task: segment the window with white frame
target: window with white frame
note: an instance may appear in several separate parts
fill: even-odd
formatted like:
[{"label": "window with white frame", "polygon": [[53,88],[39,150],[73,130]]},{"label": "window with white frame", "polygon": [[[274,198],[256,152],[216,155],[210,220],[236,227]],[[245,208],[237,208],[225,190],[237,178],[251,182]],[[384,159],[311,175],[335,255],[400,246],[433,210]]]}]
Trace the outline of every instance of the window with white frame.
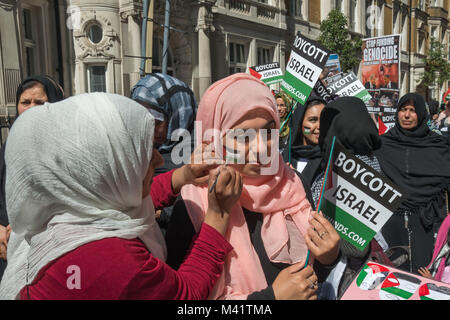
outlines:
[{"label": "window with white frame", "polygon": [[106,79],[106,65],[91,65],[87,67],[88,85],[88,91],[89,93],[94,92],[107,92]]},{"label": "window with white frame", "polygon": [[342,11],[342,0],[335,0],[334,3],[334,8],[340,11]]},{"label": "window with white frame", "polygon": [[394,30],[393,30],[395,35],[396,34],[400,33],[401,17],[401,12],[399,7],[395,7],[394,11],[393,22]]},{"label": "window with white frame", "polygon": [[349,26],[350,30],[355,31],[357,31],[357,22],[358,18],[357,9],[358,5],[356,0],[349,0]]},{"label": "window with white frame", "polygon": [[22,9],[22,34],[24,53],[24,69],[26,77],[37,74],[41,73],[40,53],[39,46],[40,42],[38,33],[42,24],[40,24],[40,8],[35,7],[26,5]]},{"label": "window with white frame", "polygon": [[308,4],[306,0],[295,0],[291,1],[291,11],[293,15],[302,19],[305,20],[307,19],[307,4]]},{"label": "window with white frame", "polygon": [[270,48],[264,47],[258,47],[257,52],[257,64],[260,65],[268,64],[272,62],[273,60],[272,55],[272,51]]},{"label": "window with white frame", "polygon": [[[163,40],[157,37],[153,37],[152,60],[152,68],[153,72],[162,72],[162,67],[164,54],[163,49],[164,48],[163,44]],[[168,48],[168,52],[166,52],[167,56],[167,74],[173,76],[174,76],[174,72],[172,56],[170,49],[171,48]]]},{"label": "window with white frame", "polygon": [[229,71],[230,75],[235,73],[244,72],[246,71],[247,67],[247,62],[248,50],[246,45],[242,43],[234,42],[230,42],[229,45]]},{"label": "window with white frame", "polygon": [[402,14],[402,40],[402,50],[404,51],[408,51],[411,49],[408,47],[409,43],[408,37],[409,23],[409,19],[408,15],[406,11],[405,10]]}]

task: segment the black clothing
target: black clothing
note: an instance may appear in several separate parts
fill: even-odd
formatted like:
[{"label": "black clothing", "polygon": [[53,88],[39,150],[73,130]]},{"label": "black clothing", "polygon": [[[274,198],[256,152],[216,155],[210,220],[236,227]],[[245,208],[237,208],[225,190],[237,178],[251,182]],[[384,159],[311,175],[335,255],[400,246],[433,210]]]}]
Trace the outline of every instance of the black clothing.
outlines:
[{"label": "black clothing", "polygon": [[[179,268],[189,250],[192,239],[195,235],[195,230],[189,217],[184,201],[180,199],[175,203],[173,212],[166,235],[166,239],[168,256],[166,261],[168,265],[175,269]],[[262,214],[254,213],[242,207],[249,230],[251,242],[257,253],[269,287],[261,291],[252,293],[248,297],[249,300],[264,300],[274,298],[273,291],[271,286],[281,270],[287,267],[287,264],[277,263],[272,263],[268,258],[261,236],[261,229],[263,217]],[[327,277],[335,265],[327,266],[322,265],[316,260],[314,263],[314,269],[319,280],[319,282],[323,282]],[[338,262],[340,257],[335,261]]]},{"label": "black clothing", "polygon": [[[406,193],[406,198],[394,215],[382,229],[383,235],[390,246],[406,245],[410,247],[411,261],[407,261],[402,267],[411,272],[417,272],[417,268],[425,266],[429,264],[433,250],[434,236],[447,213],[445,201],[445,195],[450,185],[450,145],[447,139],[431,131],[427,125],[428,115],[423,97],[417,94],[411,93],[402,97],[397,105],[396,122],[395,126],[382,136],[382,147],[377,154],[383,172]],[[398,112],[408,101],[412,101],[418,118],[418,126],[411,130],[403,129],[400,125],[398,118]]]},{"label": "black clothing", "polygon": [[290,125],[291,131],[291,137],[290,155],[289,152],[289,148],[285,149],[282,154],[284,161],[289,162],[295,167],[297,162],[307,159],[308,162],[302,173],[305,189],[310,189],[311,186],[314,180],[320,171],[321,155],[319,146],[311,146],[303,144],[303,137],[302,126],[308,105],[315,101],[321,102],[326,106],[326,102],[318,96],[312,95],[307,101],[305,105],[300,105],[295,111],[292,116]]},{"label": "black clothing", "polygon": [[354,154],[363,155],[371,155],[373,152],[381,147],[381,140],[378,134],[378,130],[374,122],[370,116],[363,101],[355,97],[342,97],[332,102],[326,106],[322,112],[320,120],[320,131],[319,144],[322,154],[322,168],[325,168],[331,148],[333,137],[336,136],[336,139],[341,145]]}]

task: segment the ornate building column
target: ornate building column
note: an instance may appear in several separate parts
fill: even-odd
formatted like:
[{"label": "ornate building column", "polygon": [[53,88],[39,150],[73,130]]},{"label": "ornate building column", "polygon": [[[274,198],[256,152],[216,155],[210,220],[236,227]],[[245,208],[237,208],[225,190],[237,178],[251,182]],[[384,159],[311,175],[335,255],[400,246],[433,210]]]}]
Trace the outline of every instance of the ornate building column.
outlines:
[{"label": "ornate building column", "polygon": [[198,72],[199,94],[200,98],[206,90],[211,84],[212,80],[211,59],[211,45],[210,41],[211,33],[216,30],[212,24],[213,20],[213,16],[211,12],[211,7],[215,4],[216,0],[207,0],[205,1],[196,1],[197,8],[194,10],[197,18],[195,30],[198,34],[198,53],[199,57]]},{"label": "ornate building column", "polygon": [[121,22],[127,24],[128,40],[125,51],[131,57],[123,57],[130,61],[126,64],[129,69],[125,71],[130,75],[129,84],[130,88],[124,88],[127,93],[140,79],[140,73],[141,59],[137,58],[141,56],[141,30],[143,11],[142,4],[134,2],[130,2],[127,6],[120,8],[120,14]]}]

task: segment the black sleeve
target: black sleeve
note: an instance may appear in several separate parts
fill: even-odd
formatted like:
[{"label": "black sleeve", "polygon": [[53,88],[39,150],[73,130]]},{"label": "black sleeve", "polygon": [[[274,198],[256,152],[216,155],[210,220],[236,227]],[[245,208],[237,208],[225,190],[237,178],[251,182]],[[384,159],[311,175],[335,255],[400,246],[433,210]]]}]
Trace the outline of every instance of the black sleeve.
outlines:
[{"label": "black sleeve", "polygon": [[306,195],[307,198],[310,203],[314,211],[315,209],[315,207],[311,191],[310,187],[308,185],[305,180],[307,179],[301,173],[296,170],[295,171],[295,172],[300,179],[304,188]]},{"label": "black sleeve", "polygon": [[174,204],[172,213],[165,236],[168,254],[166,263],[174,269],[177,270],[184,260],[187,253],[188,253],[191,246],[192,240],[196,233],[187,211],[184,201],[180,198]]},{"label": "black sleeve", "polygon": [[6,170],[4,154],[6,143],[1,147],[0,152],[0,225],[6,226],[9,225],[9,222],[6,209],[5,185],[6,171]]},{"label": "black sleeve", "polygon": [[337,258],[333,264],[329,265],[324,265],[322,264],[317,260],[314,261],[313,269],[316,274],[318,278],[318,282],[321,283],[325,281],[331,272],[336,266],[340,260],[341,258],[341,252],[340,250]]},{"label": "black sleeve", "polygon": [[275,300],[275,297],[273,289],[271,286],[268,286],[267,288],[260,291],[254,292],[249,295],[248,294],[247,300]]}]

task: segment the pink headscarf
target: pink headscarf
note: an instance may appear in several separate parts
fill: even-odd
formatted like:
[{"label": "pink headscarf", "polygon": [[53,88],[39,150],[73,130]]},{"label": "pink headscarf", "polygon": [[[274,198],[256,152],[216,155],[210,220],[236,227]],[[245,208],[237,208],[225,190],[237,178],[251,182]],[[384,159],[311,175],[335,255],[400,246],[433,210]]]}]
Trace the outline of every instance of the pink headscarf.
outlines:
[{"label": "pink headscarf", "polygon": [[[431,267],[445,244],[446,244],[447,240],[447,235],[450,229],[450,215],[447,215],[447,216],[442,223],[439,229],[435,245],[432,259],[430,264],[427,268],[431,268]],[[439,281],[442,281],[442,277],[446,266],[445,267],[446,260],[444,257],[440,262],[438,268],[438,270],[436,274],[435,279]]]},{"label": "pink headscarf", "polygon": [[[305,259],[307,252],[307,247],[303,236],[310,225],[308,221],[312,209],[306,197],[303,185],[297,175],[284,162],[279,154],[279,168],[275,175],[244,179],[243,191],[239,202],[233,207],[226,238],[235,249],[228,255],[223,273],[209,298],[216,299],[245,299],[250,293],[265,289],[268,285],[257,254],[251,242],[248,227],[241,207],[263,215],[263,222],[261,236],[268,256],[271,261],[292,264]],[[268,111],[275,121],[278,130],[280,123],[275,100],[270,90],[264,83],[248,74],[239,73],[228,77],[212,85],[205,93],[199,106],[196,121],[202,121],[202,137],[206,130],[214,128],[222,132],[233,127],[240,119],[250,111],[260,109]],[[208,188],[187,185],[180,191],[194,227],[198,233],[208,206]]]}]

